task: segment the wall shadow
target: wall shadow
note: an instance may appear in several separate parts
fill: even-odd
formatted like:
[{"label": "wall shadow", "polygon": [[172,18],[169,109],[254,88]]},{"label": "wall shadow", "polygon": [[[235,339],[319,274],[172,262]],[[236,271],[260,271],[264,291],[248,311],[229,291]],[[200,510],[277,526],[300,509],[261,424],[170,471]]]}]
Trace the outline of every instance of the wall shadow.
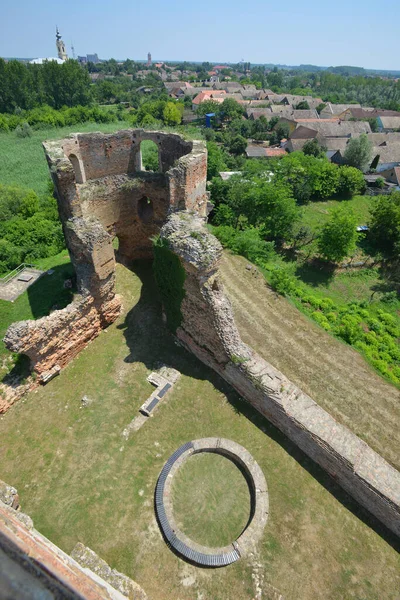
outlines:
[{"label": "wall shadow", "polygon": [[[63,308],[72,302],[74,293],[76,292],[76,278],[74,269],[71,263],[56,266],[51,269],[52,273],[46,272],[27,289],[28,298],[33,317],[35,320],[48,315],[53,310],[57,310]],[[72,287],[63,287],[67,280],[71,281]]]},{"label": "wall shadow", "polygon": [[142,283],[141,293],[138,302],[127,314],[124,323],[117,327],[123,331],[129,350],[125,362],[130,363],[138,361],[144,363],[147,368],[154,369],[161,362],[179,370],[182,374],[197,379],[210,381],[217,390],[224,394],[236,413],[242,415],[277,443],[349,511],[379,535],[398,552],[400,552],[400,540],[376,518],[360,506],[320,467],[292,442],[278,429],[242,398],[218,375],[177,343],[174,337],[168,330],[162,319],[161,305],[153,274],[151,261],[143,261],[132,264],[130,268],[140,279]]}]

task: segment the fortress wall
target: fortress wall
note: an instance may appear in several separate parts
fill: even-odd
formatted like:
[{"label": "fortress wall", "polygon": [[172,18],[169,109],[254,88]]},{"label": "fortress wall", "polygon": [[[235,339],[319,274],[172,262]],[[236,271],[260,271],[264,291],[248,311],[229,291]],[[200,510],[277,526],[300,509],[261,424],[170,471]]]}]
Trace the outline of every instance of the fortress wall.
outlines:
[{"label": "fortress wall", "polygon": [[334,480],[358,502],[395,534],[400,535],[400,473],[347,428],[341,425],[306,394],[241,341],[234,319],[230,303],[224,294],[218,275],[218,264],[221,254],[221,245],[206,229],[202,221],[194,217],[178,213],[170,216],[161,231],[161,237],[167,240],[170,248],[180,259],[186,273],[185,287],[185,297],[181,305],[183,320],[177,331],[177,337],[185,347],[218,373],[244,398],[279,429],[311,458],[332,476]]},{"label": "fortress wall", "polygon": [[[127,263],[135,259],[151,258],[153,252],[151,238],[159,232],[170,210],[193,210],[205,217],[208,196],[205,190],[207,154],[204,142],[187,142],[180,135],[135,129],[105,135],[100,133],[75,134],[63,140],[44,143],[46,157],[55,186],[59,211],[67,246],[77,277],[78,297],[67,307],[37,321],[24,321],[12,324],[7,331],[4,339],[7,349],[29,356],[34,372],[44,376],[56,366],[64,367],[105,327],[118,317],[122,302],[115,292],[115,259],[113,240],[116,235],[119,241],[118,259]],[[161,172],[141,172],[140,142],[148,139],[153,140],[159,147]],[[9,407],[8,403],[0,406],[4,411]]]}]

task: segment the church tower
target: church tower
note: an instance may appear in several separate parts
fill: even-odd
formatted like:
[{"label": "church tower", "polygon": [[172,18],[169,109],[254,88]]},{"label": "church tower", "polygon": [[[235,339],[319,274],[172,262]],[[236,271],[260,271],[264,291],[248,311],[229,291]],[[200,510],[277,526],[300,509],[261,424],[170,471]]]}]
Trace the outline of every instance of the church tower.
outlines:
[{"label": "church tower", "polygon": [[67,56],[65,45],[63,41],[59,32],[58,27],[56,27],[56,43],[58,55],[58,59],[59,58],[64,61],[68,59],[68,54]]}]

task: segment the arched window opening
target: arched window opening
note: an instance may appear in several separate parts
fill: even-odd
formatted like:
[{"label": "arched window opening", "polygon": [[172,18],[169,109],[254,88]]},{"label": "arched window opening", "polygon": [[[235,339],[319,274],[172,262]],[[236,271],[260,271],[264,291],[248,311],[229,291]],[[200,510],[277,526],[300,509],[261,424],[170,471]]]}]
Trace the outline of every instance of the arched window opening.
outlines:
[{"label": "arched window opening", "polygon": [[75,154],[70,154],[68,158],[72,164],[74,171],[75,175],[76,183],[84,183],[84,178],[79,160]]},{"label": "arched window opening", "polygon": [[138,215],[141,220],[145,223],[149,223],[153,218],[154,212],[153,203],[148,197],[144,196],[138,201]]},{"label": "arched window opening", "polygon": [[156,172],[160,171],[159,156],[159,150],[157,144],[151,140],[143,140],[140,145],[141,156],[142,170]]}]

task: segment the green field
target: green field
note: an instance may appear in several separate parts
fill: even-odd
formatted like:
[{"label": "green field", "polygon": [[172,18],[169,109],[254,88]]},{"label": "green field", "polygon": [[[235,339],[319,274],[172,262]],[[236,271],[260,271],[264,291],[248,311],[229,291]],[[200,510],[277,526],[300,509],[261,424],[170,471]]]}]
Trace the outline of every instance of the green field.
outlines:
[{"label": "green field", "polygon": [[[83,133],[99,131],[104,133],[108,133],[132,127],[129,122],[120,121],[107,124],[87,123],[61,128],[50,128],[33,131],[32,137],[18,138],[14,132],[6,133],[0,133],[0,183],[6,185],[15,185],[30,188],[40,195],[47,192],[47,183],[49,179],[49,172],[42,144],[44,140],[61,139],[72,133],[79,132]],[[188,139],[200,139],[199,129],[192,127],[174,127],[173,132],[178,131]],[[173,131],[169,127],[162,127],[166,131]]]},{"label": "green field", "polygon": [[[144,264],[133,273],[118,264],[117,273],[118,292],[123,296],[124,311],[120,318],[83,351],[56,379],[26,396],[0,418],[0,478],[18,489],[23,510],[32,516],[36,528],[67,552],[79,541],[92,548],[113,567],[131,576],[143,586],[151,600],[232,600],[252,600],[260,587],[264,598],[273,598],[271,585],[288,599],[305,600],[312,598],[327,600],[348,599],[397,600],[400,583],[400,558],[393,540],[371,519],[319,468],[208,369],[177,345],[164,327],[150,267]],[[183,562],[167,547],[158,528],[154,513],[154,491],[158,476],[166,460],[182,443],[206,436],[222,436],[243,445],[254,457],[264,472],[269,489],[270,517],[256,554],[225,569],[203,570]],[[160,360],[182,372],[181,378],[150,420],[126,442],[121,434],[153,388],[145,379]],[[93,402],[83,409],[81,399],[85,394]]]},{"label": "green field", "polygon": [[[3,340],[4,335],[9,325],[13,322],[30,319],[36,319],[48,315],[54,307],[62,308],[72,301],[73,289],[64,289],[63,285],[65,280],[70,278],[74,272],[67,250],[56,256],[36,261],[36,266],[41,270],[45,271],[51,268],[54,272],[50,275],[45,274],[30,287],[27,292],[23,294],[13,302],[0,300],[0,381],[9,374],[18,360],[18,357],[6,349]],[[22,374],[27,374],[26,361],[22,365]]]},{"label": "green field", "polygon": [[200,544],[211,547],[222,547],[228,545],[240,536],[248,521],[250,514],[250,497],[248,485],[243,475],[234,463],[225,457],[214,453],[201,453],[190,457],[179,469],[174,477],[172,495],[174,517],[180,530],[192,540]]},{"label": "green field", "polygon": [[369,210],[373,201],[373,197],[369,196],[355,196],[349,200],[332,199],[324,201],[313,201],[302,208],[302,217],[301,221],[302,225],[308,226],[315,231],[322,227],[328,219],[329,215],[333,208],[345,204],[352,209],[357,218],[358,225],[364,225],[367,223],[369,215]]},{"label": "green field", "polygon": [[71,133],[100,131],[107,133],[130,127],[129,122],[118,122],[106,124],[88,123],[61,128],[51,128],[34,131],[31,137],[19,139],[14,132],[6,133],[0,133],[0,183],[6,185],[15,185],[30,188],[40,195],[47,192],[47,183],[49,179],[49,171],[42,145],[42,141],[53,139],[61,139]]}]

